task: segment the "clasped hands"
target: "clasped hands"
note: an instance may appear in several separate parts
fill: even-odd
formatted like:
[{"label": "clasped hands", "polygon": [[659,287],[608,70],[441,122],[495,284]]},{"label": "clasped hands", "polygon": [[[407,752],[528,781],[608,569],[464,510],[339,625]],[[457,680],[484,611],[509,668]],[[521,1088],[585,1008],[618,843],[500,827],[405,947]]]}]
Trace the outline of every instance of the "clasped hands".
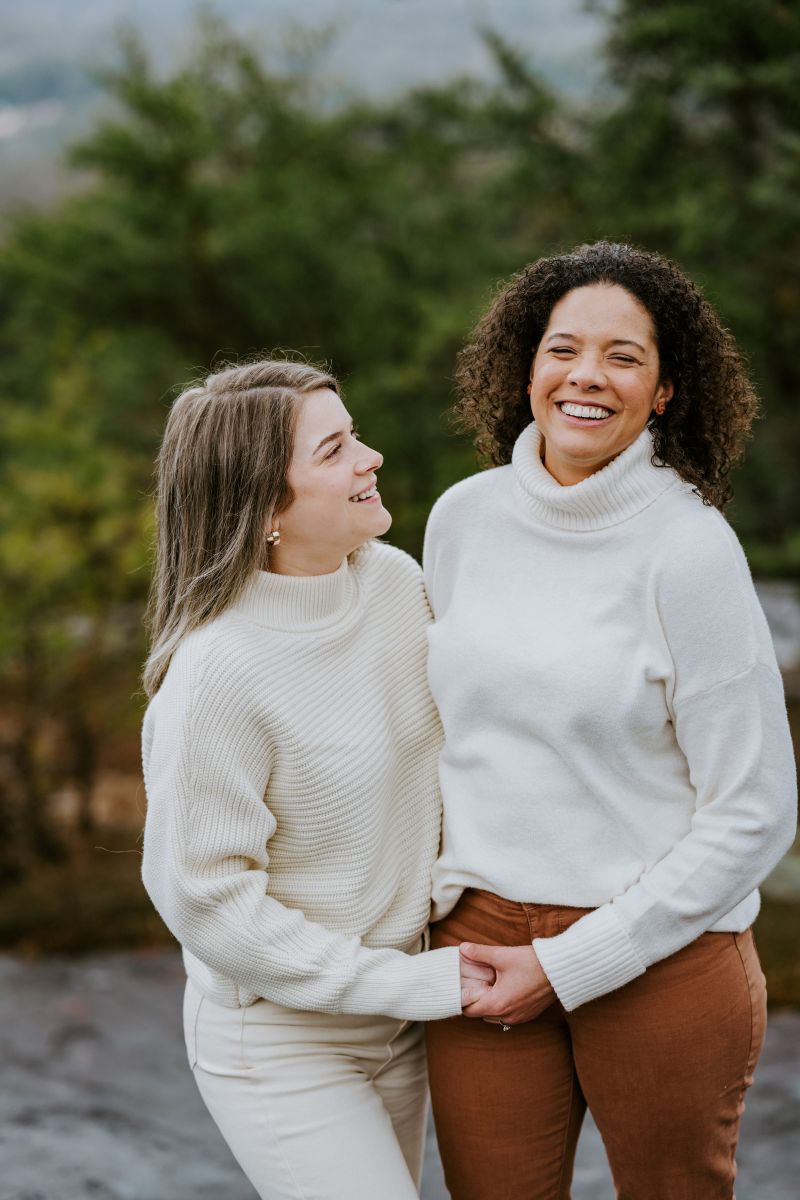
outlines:
[{"label": "clasped hands", "polygon": [[539,1015],[556,997],[532,945],[503,947],[461,943],[460,950],[462,1011],[465,1016],[482,1018],[487,1021],[510,1026],[531,1020]]}]

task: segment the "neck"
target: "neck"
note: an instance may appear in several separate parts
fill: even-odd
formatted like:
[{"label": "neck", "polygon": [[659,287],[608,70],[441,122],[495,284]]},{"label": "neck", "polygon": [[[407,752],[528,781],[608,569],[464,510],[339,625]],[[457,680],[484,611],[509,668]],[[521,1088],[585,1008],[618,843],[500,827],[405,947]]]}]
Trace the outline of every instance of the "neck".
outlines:
[{"label": "neck", "polygon": [[330,628],[347,620],[359,608],[361,595],[356,570],[352,569],[348,560],[344,559],[336,570],[324,573],[282,574],[271,569],[254,571],[235,603],[237,608],[270,628],[299,631]]},{"label": "neck", "polygon": [[512,461],[519,492],[525,506],[539,521],[564,530],[589,530],[607,528],[634,516],[659,497],[664,490],[675,485],[679,479],[673,471],[654,465],[652,435],[646,429],[633,443],[605,465],[589,472],[587,464],[583,474],[556,474],[548,455],[542,455],[543,441],[540,430],[533,422],[520,435],[514,448]]},{"label": "neck", "polygon": [[614,456],[591,464],[572,461],[563,458],[552,451],[543,437],[542,439],[542,461],[545,468],[553,479],[562,486],[573,486],[587,479],[613,461]]},{"label": "neck", "polygon": [[337,553],[329,548],[309,549],[280,545],[270,550],[268,568],[271,573],[297,577],[331,575],[339,569],[347,553]]}]

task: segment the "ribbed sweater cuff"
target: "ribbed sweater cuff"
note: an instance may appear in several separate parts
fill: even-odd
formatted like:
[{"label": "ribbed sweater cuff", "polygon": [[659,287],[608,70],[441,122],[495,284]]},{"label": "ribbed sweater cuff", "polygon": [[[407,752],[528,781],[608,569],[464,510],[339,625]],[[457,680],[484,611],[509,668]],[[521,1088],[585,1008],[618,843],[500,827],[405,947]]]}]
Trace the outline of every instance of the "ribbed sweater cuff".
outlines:
[{"label": "ribbed sweater cuff", "polygon": [[623,986],[646,971],[646,967],[611,905],[607,904],[579,919],[563,933],[554,937],[534,939],[533,945],[542,967],[564,1008],[568,1011]]},{"label": "ribbed sweater cuff", "polygon": [[407,1020],[436,1020],[461,1014],[460,957],[458,946],[453,946],[402,957],[394,970],[377,972],[359,983],[348,1007],[353,1011],[377,1012]]}]

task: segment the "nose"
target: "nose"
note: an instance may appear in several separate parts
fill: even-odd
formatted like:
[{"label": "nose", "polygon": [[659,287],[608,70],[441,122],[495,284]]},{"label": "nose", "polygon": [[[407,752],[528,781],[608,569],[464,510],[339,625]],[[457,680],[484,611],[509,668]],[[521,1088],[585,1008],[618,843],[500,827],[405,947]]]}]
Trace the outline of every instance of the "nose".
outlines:
[{"label": "nose", "polygon": [[360,474],[366,474],[378,470],[382,465],[384,460],[382,454],[378,451],[371,448],[363,443],[359,444],[360,453],[356,465],[356,471]]},{"label": "nose", "polygon": [[568,374],[568,382],[573,386],[583,391],[603,390],[608,382],[600,360],[594,356],[582,355],[575,359]]}]

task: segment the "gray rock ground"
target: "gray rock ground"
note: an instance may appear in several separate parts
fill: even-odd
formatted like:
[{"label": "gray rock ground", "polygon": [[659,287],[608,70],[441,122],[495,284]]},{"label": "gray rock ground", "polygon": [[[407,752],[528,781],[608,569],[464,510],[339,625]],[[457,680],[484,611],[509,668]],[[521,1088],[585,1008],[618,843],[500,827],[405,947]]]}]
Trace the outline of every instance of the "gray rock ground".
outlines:
[{"label": "gray rock ground", "polygon": [[[28,961],[0,955],[0,1161],[0,1200],[254,1200],[254,1193],[234,1163],[198,1097],[185,1061],[180,1030],[180,998],[184,976],[176,953],[162,952],[103,955],[81,960]],[[796,1200],[800,1167],[800,1012],[772,1013],[767,1044],[748,1103],[739,1155],[738,1200]],[[590,1125],[582,1136],[572,1200],[612,1200],[613,1194],[598,1134]],[[423,1200],[447,1200],[434,1143],[429,1137]]]}]

